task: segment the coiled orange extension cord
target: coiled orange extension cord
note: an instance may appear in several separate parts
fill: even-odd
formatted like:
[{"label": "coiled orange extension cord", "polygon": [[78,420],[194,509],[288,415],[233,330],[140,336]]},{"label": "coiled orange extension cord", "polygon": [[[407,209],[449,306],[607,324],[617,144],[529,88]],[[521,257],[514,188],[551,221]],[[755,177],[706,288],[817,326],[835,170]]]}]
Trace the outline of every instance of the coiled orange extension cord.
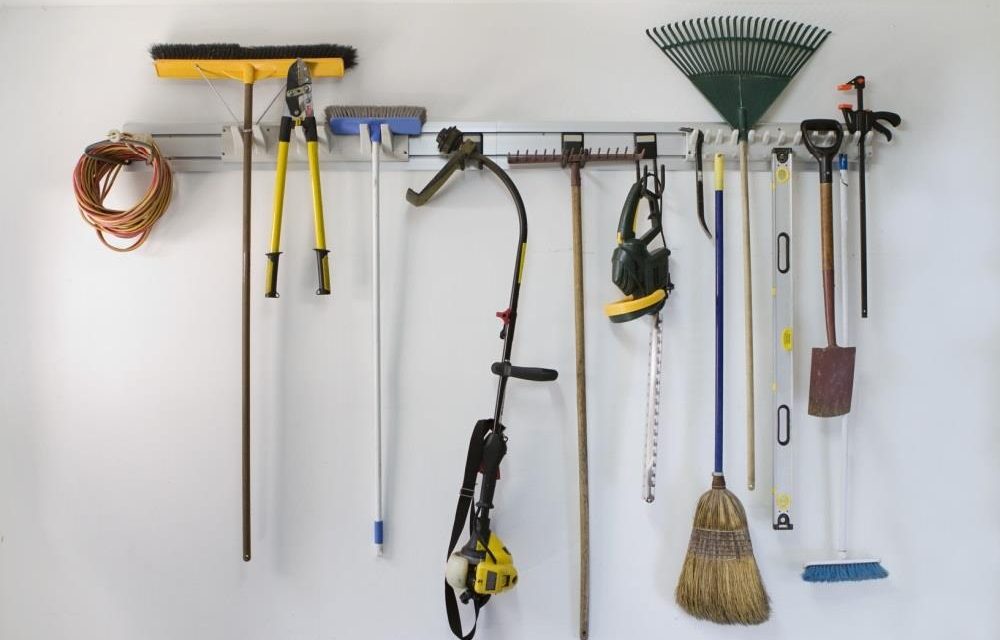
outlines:
[{"label": "coiled orange extension cord", "polygon": [[[172,193],[172,173],[170,167],[154,143],[142,141],[127,133],[112,132],[108,139],[89,145],[75,167],[73,181],[77,202],[83,219],[94,228],[100,241],[108,248],[118,252],[128,252],[136,249],[146,241],[154,225],[168,208]],[[153,174],[149,188],[141,200],[128,209],[122,210],[106,208],[103,204],[123,166],[141,160],[152,166]],[[108,242],[105,233],[124,239],[137,239],[128,247],[118,247]]]}]

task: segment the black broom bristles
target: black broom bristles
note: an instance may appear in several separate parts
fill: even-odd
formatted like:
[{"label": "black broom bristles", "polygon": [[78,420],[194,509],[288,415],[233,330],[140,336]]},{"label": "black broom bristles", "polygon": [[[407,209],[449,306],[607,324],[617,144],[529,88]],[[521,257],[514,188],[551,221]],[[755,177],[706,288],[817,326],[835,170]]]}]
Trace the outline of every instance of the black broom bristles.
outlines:
[{"label": "black broom bristles", "polygon": [[354,67],[357,62],[357,52],[353,46],[334,44],[277,45],[271,46],[244,46],[234,43],[208,43],[204,44],[163,43],[152,45],[149,50],[151,57],[155,60],[215,59],[220,60],[261,59],[328,58],[342,58],[345,70]]}]

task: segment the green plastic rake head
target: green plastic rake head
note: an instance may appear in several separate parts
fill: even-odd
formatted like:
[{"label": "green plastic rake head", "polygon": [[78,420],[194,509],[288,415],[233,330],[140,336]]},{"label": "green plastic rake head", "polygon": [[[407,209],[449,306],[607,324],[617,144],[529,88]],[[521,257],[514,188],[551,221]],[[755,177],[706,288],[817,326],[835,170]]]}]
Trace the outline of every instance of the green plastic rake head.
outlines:
[{"label": "green plastic rake head", "polygon": [[788,83],[829,35],[828,30],[791,21],[768,18],[731,16],[693,19],[646,30],[646,34],[695,85],[732,127],[739,130],[741,139],[745,137],[750,127],[756,124]]}]

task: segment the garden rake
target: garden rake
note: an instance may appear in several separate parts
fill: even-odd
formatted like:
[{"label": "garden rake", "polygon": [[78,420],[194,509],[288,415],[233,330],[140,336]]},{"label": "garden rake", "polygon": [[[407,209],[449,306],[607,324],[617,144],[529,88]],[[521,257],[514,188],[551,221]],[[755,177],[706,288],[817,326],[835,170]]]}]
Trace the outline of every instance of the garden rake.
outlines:
[{"label": "garden rake", "polygon": [[828,30],[795,22],[770,18],[728,16],[686,20],[646,30],[646,34],[695,85],[730,125],[738,131],[742,195],[747,432],[747,487],[752,490],[755,484],[753,339],[748,171],[748,133],[804,64],[829,35]]},{"label": "garden rake", "polygon": [[584,147],[582,134],[564,134],[562,152],[551,151],[508,154],[507,160],[510,166],[529,165],[557,165],[570,168],[573,256],[576,387],[578,442],[578,466],[580,513],[580,554],[581,558],[580,581],[580,609],[579,638],[586,640],[589,633],[589,496],[585,356],[584,303],[581,178],[581,170],[588,162],[634,162],[642,157],[642,153],[618,149],[605,151],[599,148],[596,152]]}]

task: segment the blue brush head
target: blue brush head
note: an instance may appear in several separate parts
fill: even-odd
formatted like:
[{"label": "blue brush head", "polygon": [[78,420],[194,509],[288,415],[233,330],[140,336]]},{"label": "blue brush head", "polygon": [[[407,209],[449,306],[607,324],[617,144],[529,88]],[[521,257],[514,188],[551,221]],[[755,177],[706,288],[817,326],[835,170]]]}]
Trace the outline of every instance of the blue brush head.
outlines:
[{"label": "blue brush head", "polygon": [[368,125],[371,142],[381,142],[381,125],[385,123],[393,134],[413,136],[421,134],[423,125],[426,120],[426,108],[411,106],[330,106],[325,110],[331,132],[336,135],[358,135],[361,125]]},{"label": "blue brush head", "polygon": [[802,574],[802,580],[809,582],[852,582],[887,578],[889,574],[878,561],[871,561],[855,562],[845,561],[828,563],[807,565]]}]

